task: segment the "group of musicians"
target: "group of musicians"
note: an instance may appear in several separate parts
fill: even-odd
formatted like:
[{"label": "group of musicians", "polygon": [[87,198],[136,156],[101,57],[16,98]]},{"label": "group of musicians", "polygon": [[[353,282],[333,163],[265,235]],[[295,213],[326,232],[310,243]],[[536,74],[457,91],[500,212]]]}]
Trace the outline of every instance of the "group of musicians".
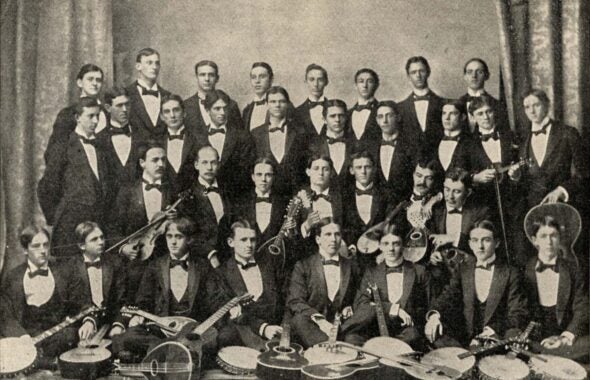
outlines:
[{"label": "group of musicians", "polygon": [[[163,332],[141,316],[122,315],[121,306],[131,305],[158,316],[181,316],[203,321],[236,296],[248,293],[254,297],[250,304],[236,305],[215,326],[216,337],[202,348],[209,355],[228,345],[263,347],[264,342],[280,336],[285,320],[290,324],[294,339],[306,348],[327,340],[336,314],[343,316],[338,339],[359,345],[379,333],[370,282],[377,285],[390,334],[422,351],[439,347],[476,345],[485,339],[515,336],[532,320],[540,322],[537,350],[588,360],[588,280],[585,272],[587,257],[563,254],[564,221],[553,215],[536,219],[527,232],[522,228],[525,212],[539,203],[565,202],[586,210],[588,165],[578,131],[548,117],[549,99],[542,90],[530,90],[522,101],[531,126],[521,137],[511,133],[503,104],[486,93],[484,85],[491,73],[481,58],[469,59],[462,70],[468,93],[460,99],[442,99],[429,88],[430,65],[424,57],[411,57],[405,67],[413,92],[402,102],[376,100],[380,76],[370,68],[359,69],[353,78],[359,101],[350,108],[342,100],[325,98],[328,74],[324,67],[311,63],[304,74],[309,97],[295,109],[285,88],[273,85],[273,69],[265,62],[253,63],[250,76],[255,98],[240,112],[236,102],[216,86],[221,74],[215,61],[199,61],[195,66],[197,93],[185,100],[159,86],[160,55],[148,47],[136,56],[137,81],[126,88],[115,87],[102,93],[103,71],[92,63],[82,66],[76,82],[82,93],[79,101],[59,113],[45,154],[46,168],[37,188],[39,201],[50,229],[36,223],[23,228],[20,241],[27,261],[4,276],[0,301],[0,336],[34,336],[92,304],[105,307],[101,315],[92,315],[41,343],[45,356],[52,358],[90,336],[107,323],[115,354],[127,361],[140,360],[149,348],[164,338]],[[414,229],[426,232],[429,242],[423,258],[404,260],[404,245]],[[364,254],[355,244],[369,228],[380,225],[369,234],[379,248],[374,254]],[[444,251],[449,248],[461,252],[462,261],[450,266]],[[152,223],[153,236],[139,241],[135,232]],[[281,236],[278,255],[272,254],[264,243]]]}]

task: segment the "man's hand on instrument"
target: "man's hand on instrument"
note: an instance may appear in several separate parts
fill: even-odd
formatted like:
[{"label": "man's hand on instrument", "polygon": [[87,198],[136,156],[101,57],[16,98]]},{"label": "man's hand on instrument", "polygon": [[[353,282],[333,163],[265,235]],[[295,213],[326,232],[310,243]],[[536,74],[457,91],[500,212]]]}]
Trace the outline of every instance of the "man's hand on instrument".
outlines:
[{"label": "man's hand on instrument", "polygon": [[429,342],[433,343],[437,337],[443,335],[443,328],[442,324],[440,320],[440,316],[437,312],[428,317],[425,327],[425,335]]},{"label": "man's hand on instrument", "polygon": [[[447,244],[453,243],[454,241],[453,237],[451,235],[447,234],[431,234],[429,237],[435,246],[435,250],[440,246]],[[442,261],[442,256],[441,259]]]},{"label": "man's hand on instrument", "polygon": [[304,221],[306,230],[310,231],[313,227],[314,226],[320,222],[320,216],[319,211],[315,210],[310,213],[309,214],[305,222]]},{"label": "man's hand on instrument", "polygon": [[122,334],[124,331],[123,327],[119,326],[120,325],[116,325],[112,327],[109,333],[109,337],[114,337],[114,336]]},{"label": "man's hand on instrument", "polygon": [[93,322],[89,320],[87,320],[87,321],[83,323],[81,327],[79,328],[78,333],[80,340],[86,340],[90,338],[95,332],[95,326]]},{"label": "man's hand on instrument", "polygon": [[264,329],[263,333],[265,338],[269,340],[274,338],[276,336],[282,334],[283,330],[281,326],[273,325],[267,325]]},{"label": "man's hand on instrument", "polygon": [[346,306],[342,311],[342,316],[343,320],[345,320],[353,316],[353,310],[351,306]]},{"label": "man's hand on instrument", "polygon": [[520,169],[520,165],[513,165],[509,168],[508,173],[509,178],[513,181],[519,181],[522,175],[522,170]]},{"label": "man's hand on instrument", "polygon": [[315,322],[318,326],[322,332],[329,336],[331,331],[333,327],[333,325],[325,319],[319,319],[315,320]]},{"label": "man's hand on instrument", "polygon": [[429,260],[431,264],[436,266],[443,262],[443,260],[441,252],[437,250],[436,250],[431,253],[430,260]]},{"label": "man's hand on instrument", "polygon": [[551,349],[556,349],[563,346],[570,346],[573,344],[573,340],[566,336],[562,335],[558,336],[557,335],[555,336],[551,336],[541,341],[541,345],[546,348]]},{"label": "man's hand on instrument", "polygon": [[139,248],[137,244],[132,243],[128,243],[122,246],[120,251],[127,259],[131,260],[135,260],[137,257],[139,250]]},{"label": "man's hand on instrument", "polygon": [[175,219],[178,217],[178,213],[177,210],[168,206],[168,207],[164,212],[165,215],[167,220],[170,220]]},{"label": "man's hand on instrument", "polygon": [[142,325],[144,322],[144,317],[136,315],[131,318],[129,322],[129,327],[133,327],[135,326]]},{"label": "man's hand on instrument", "polygon": [[496,170],[492,168],[488,169],[485,169],[478,173],[473,176],[473,182],[476,183],[488,183],[494,180],[496,174]]},{"label": "man's hand on instrument", "polygon": [[210,263],[213,268],[217,268],[220,266],[220,262],[217,256],[217,254],[215,250],[209,257],[209,259]]},{"label": "man's hand on instrument", "polygon": [[564,202],[566,199],[566,194],[563,188],[561,187],[557,187],[557,188],[550,192],[545,196],[541,202],[541,204],[546,203],[551,203]]},{"label": "man's hand on instrument", "polygon": [[398,316],[402,321],[402,326],[409,327],[413,326],[414,324],[411,316],[404,310],[400,308],[399,308],[398,312]]},{"label": "man's hand on instrument", "polygon": [[296,229],[297,225],[297,224],[293,217],[287,217],[284,224],[287,231],[289,233],[293,232]]},{"label": "man's hand on instrument", "polygon": [[230,319],[233,320],[234,320],[240,317],[242,313],[242,310],[240,305],[237,305],[235,306],[229,310]]}]

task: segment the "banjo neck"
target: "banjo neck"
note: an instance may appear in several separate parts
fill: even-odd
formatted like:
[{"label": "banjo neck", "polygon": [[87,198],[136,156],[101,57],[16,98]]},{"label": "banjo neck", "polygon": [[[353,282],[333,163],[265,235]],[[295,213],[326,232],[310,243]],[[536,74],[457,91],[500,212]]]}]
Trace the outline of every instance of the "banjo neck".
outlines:
[{"label": "banjo neck", "polygon": [[66,317],[66,319],[57,325],[51,328],[32,338],[32,341],[35,345],[39,343],[53,335],[72,324],[90,314],[100,310],[97,306],[93,306],[82,311],[74,317]]}]

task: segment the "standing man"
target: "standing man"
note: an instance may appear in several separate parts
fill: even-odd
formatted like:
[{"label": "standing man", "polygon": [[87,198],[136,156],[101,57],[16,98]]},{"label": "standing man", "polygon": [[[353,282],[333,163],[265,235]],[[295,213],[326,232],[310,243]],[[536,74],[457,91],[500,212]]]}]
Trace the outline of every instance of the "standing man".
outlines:
[{"label": "standing man", "polygon": [[268,108],[267,105],[266,92],[272,85],[274,76],[272,68],[267,62],[255,62],[252,66],[250,73],[250,79],[251,85],[254,91],[254,99],[242,110],[242,117],[244,124],[248,130],[252,130],[259,126],[263,125],[266,121]]},{"label": "standing man", "polygon": [[428,80],[431,74],[431,70],[428,62],[423,56],[415,56],[408,59],[405,67],[406,73],[412,86],[412,94],[407,98],[398,104],[403,122],[404,135],[410,139],[410,141],[416,141],[415,145],[421,150],[433,150],[443,133],[440,124],[442,109],[442,99],[429,88]]},{"label": "standing man", "polygon": [[307,66],[305,76],[305,81],[308,91],[308,97],[300,106],[296,108],[296,116],[302,124],[307,135],[312,136],[318,136],[325,133],[325,124],[323,116],[325,105],[327,99],[324,94],[325,87],[329,84],[328,74],[326,69],[319,65],[313,63]]},{"label": "standing man", "polygon": [[[215,91],[220,77],[218,67],[215,62],[207,60],[196,62],[195,69],[195,73],[197,80],[197,93],[189,98],[185,99],[185,107],[186,115],[185,122],[188,129],[195,133],[207,133],[211,121],[208,110],[205,106],[207,95]],[[237,103],[228,97],[227,108],[227,122],[239,129],[243,128],[243,123]]]},{"label": "standing man", "polygon": [[163,98],[171,93],[159,86],[157,82],[160,70],[160,57],[159,52],[151,48],[144,48],[138,52],[135,65],[138,75],[137,81],[128,86],[127,89],[131,104],[130,123],[137,127],[144,139],[155,138],[164,133],[165,129],[160,117],[161,101]]},{"label": "standing man", "polygon": [[73,233],[76,226],[86,220],[93,220],[99,223],[104,223],[106,208],[114,197],[112,176],[109,169],[104,149],[98,145],[95,133],[99,118],[100,107],[96,99],[86,97],[80,99],[75,111],[77,125],[67,141],[56,144],[47,156],[47,164],[44,175],[39,182],[37,191],[40,205],[48,224],[53,226],[52,243],[55,247],[53,252],[56,257],[64,257],[76,255],[76,240]]},{"label": "standing man", "polygon": [[459,100],[446,99],[443,103],[442,114],[443,135],[435,150],[434,155],[438,160],[445,172],[452,168],[457,167],[469,170],[470,158],[471,140],[466,127],[467,120],[465,104]]},{"label": "standing man", "polygon": [[347,134],[351,137],[354,142],[361,141],[369,141],[378,140],[380,132],[376,121],[376,114],[378,101],[374,98],[380,83],[378,74],[373,70],[369,68],[362,68],[356,72],[354,79],[356,89],[358,94],[357,103],[349,110],[348,115]]}]

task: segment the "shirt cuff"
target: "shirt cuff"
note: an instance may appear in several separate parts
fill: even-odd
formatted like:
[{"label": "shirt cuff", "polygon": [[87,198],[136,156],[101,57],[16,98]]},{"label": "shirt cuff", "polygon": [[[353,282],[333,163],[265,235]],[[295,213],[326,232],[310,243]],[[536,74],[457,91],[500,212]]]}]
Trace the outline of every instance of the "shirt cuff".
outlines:
[{"label": "shirt cuff", "polygon": [[207,256],[207,259],[210,260],[211,260],[211,257],[217,253],[217,250],[213,250],[209,252]]},{"label": "shirt cuff", "polygon": [[399,315],[400,305],[396,303],[394,304],[392,304],[389,311],[389,315],[394,317]]},{"label": "shirt cuff", "polygon": [[563,192],[565,196],[564,201],[566,204],[569,200],[569,194],[566,189],[562,186],[558,186],[557,189],[559,189]]},{"label": "shirt cuff", "polygon": [[118,322],[114,322],[111,326],[111,329],[118,326],[118,327],[122,328],[123,332],[127,329],[125,327],[122,323]]},{"label": "shirt cuff", "polygon": [[95,332],[97,329],[97,323],[94,318],[88,316],[84,318],[82,323],[84,324],[85,323],[88,321],[89,321],[93,324]]},{"label": "shirt cuff", "polygon": [[439,312],[435,310],[430,310],[426,315],[426,321],[428,321],[430,317],[436,316],[436,317],[440,319],[440,314]]},{"label": "shirt cuff", "polygon": [[573,343],[575,339],[575,335],[571,332],[569,331],[565,331],[561,333],[560,336],[561,337],[568,339],[570,342],[570,344],[574,344]]},{"label": "shirt cuff", "polygon": [[316,322],[320,320],[324,320],[326,319],[325,316],[319,313],[314,313],[316,314],[312,314],[310,317],[312,321]]},{"label": "shirt cuff", "polygon": [[483,329],[481,334],[479,335],[485,336],[487,337],[492,336],[496,334],[495,330],[489,326],[485,326]]},{"label": "shirt cuff", "polygon": [[262,323],[259,329],[259,335],[264,338],[265,336],[264,337],[264,332],[265,328],[270,324],[266,323]]},{"label": "shirt cuff", "polygon": [[302,224],[301,227],[301,234],[303,238],[306,238],[310,236],[310,231],[307,230],[307,228],[305,228],[305,224]]}]

